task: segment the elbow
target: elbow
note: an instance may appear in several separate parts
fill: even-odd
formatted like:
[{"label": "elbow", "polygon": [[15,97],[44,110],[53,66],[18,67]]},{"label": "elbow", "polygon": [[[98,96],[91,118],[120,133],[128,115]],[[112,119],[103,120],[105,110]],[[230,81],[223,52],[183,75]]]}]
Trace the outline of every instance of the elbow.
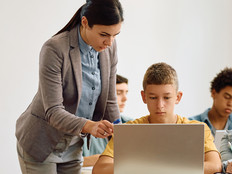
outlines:
[{"label": "elbow", "polygon": [[[212,168],[211,167],[210,173],[213,173],[222,172],[222,164],[220,163],[215,163]],[[210,172],[204,172],[208,174]]]},{"label": "elbow", "polygon": [[100,156],[100,157],[96,163],[95,164],[92,171],[92,174],[111,174],[115,173],[113,171],[114,167],[112,166],[114,166],[113,162],[113,158],[105,156]]},{"label": "elbow", "polygon": [[215,172],[222,172],[222,164],[221,163],[217,165],[216,168],[217,171]]}]

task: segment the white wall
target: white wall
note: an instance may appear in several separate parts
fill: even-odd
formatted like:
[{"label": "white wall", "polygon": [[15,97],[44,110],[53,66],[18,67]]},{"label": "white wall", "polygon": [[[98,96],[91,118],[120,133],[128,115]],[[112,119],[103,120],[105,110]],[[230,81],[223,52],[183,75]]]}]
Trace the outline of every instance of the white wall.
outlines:
[{"label": "white wall", "polygon": [[[226,66],[232,66],[232,0],[145,0],[141,1],[137,0],[121,0],[125,13],[125,20],[120,34],[117,39],[119,60],[118,67],[118,73],[129,78],[129,88],[128,101],[125,114],[135,118],[147,114],[146,106],[142,102],[140,95],[140,91],[142,88],[142,80],[147,67],[154,63],[162,61],[166,62],[174,67],[179,75],[180,87],[184,94],[181,102],[176,109],[176,113],[187,117],[201,112],[212,104],[209,89],[210,82],[215,75]],[[0,113],[1,121],[0,132],[2,133],[0,151],[1,156],[0,161],[1,165],[0,172],[5,174],[20,173],[15,146],[16,139],[14,135],[15,129],[15,122],[18,117],[26,108],[32,99],[37,89],[38,83],[38,57],[42,44],[66,24],[75,12],[84,2],[84,0],[78,1],[70,0],[66,1],[56,0],[43,0],[37,1],[23,0],[19,1],[15,0],[2,0],[0,8],[0,19],[1,25],[0,34],[1,56],[0,70],[1,74],[0,79],[1,83],[0,90]]]}]

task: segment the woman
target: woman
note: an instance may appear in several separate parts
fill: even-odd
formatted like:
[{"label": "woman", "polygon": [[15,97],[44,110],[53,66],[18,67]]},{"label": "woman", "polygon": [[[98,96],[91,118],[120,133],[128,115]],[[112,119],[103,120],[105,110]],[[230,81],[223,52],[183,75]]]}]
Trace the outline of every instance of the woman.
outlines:
[{"label": "woman", "polygon": [[19,160],[21,168],[23,174],[34,174],[73,173],[78,174],[81,170],[83,137],[90,134],[99,138],[105,138],[111,135],[113,131],[112,122],[120,117],[116,99],[115,90],[117,55],[115,37],[120,31],[123,20],[123,11],[119,0],[88,0],[76,13],[66,26],[44,44],[41,50],[39,68],[39,88],[32,102],[25,112],[17,120],[16,127],[17,147]]}]

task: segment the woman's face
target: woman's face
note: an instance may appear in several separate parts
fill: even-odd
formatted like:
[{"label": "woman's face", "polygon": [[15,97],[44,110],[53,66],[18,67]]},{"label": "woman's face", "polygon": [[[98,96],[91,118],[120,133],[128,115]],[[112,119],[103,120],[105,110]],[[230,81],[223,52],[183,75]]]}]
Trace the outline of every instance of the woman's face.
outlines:
[{"label": "woman's face", "polygon": [[82,39],[89,45],[93,47],[96,51],[100,52],[107,48],[109,46],[111,46],[117,34],[118,35],[120,33],[121,27],[121,22],[117,24],[111,25],[93,25],[93,27],[91,28],[89,27],[87,19],[84,17],[82,17],[82,21],[81,32]]}]

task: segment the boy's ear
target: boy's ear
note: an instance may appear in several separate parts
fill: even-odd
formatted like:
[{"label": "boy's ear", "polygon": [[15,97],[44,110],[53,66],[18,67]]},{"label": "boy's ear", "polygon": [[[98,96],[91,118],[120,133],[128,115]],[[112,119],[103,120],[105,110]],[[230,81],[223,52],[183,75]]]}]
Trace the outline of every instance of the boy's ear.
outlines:
[{"label": "boy's ear", "polygon": [[215,88],[214,90],[213,88],[211,92],[211,97],[214,99],[216,92]]},{"label": "boy's ear", "polygon": [[146,104],[146,98],[145,93],[142,89],[141,94],[142,98],[144,103]]},{"label": "boy's ear", "polygon": [[178,104],[180,101],[182,97],[183,93],[180,91],[178,91],[177,94],[177,96],[175,104]]}]

